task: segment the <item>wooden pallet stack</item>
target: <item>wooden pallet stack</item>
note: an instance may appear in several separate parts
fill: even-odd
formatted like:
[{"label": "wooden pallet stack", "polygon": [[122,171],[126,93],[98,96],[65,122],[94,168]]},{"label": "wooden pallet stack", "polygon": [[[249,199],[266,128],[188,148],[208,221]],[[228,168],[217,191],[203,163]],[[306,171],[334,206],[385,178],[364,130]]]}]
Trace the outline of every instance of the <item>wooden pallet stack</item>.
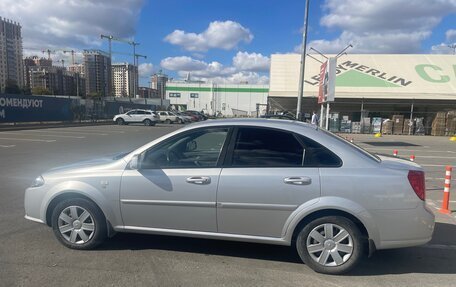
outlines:
[{"label": "wooden pallet stack", "polygon": [[396,135],[401,135],[403,131],[404,123],[404,116],[402,115],[393,115],[392,119],[393,123],[393,134]]},{"label": "wooden pallet stack", "polygon": [[382,125],[382,134],[388,135],[392,134],[393,128],[393,121],[389,120],[385,120]]},{"label": "wooden pallet stack", "polygon": [[454,111],[449,111],[447,115],[447,120],[446,125],[447,135],[452,136],[456,135],[456,110],[452,110]]},{"label": "wooden pallet stack", "polygon": [[436,136],[443,136],[445,135],[446,127],[446,113],[444,112],[438,112],[432,123],[432,126],[431,135]]}]

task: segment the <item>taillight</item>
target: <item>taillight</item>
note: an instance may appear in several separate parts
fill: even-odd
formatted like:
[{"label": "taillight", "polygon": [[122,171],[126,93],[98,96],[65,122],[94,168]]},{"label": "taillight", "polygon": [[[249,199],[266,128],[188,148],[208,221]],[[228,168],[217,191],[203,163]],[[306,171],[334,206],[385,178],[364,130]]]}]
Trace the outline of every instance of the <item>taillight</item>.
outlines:
[{"label": "taillight", "polygon": [[424,201],[425,199],[425,176],[423,171],[410,170],[408,174],[408,179],[411,186],[416,194],[420,199]]}]

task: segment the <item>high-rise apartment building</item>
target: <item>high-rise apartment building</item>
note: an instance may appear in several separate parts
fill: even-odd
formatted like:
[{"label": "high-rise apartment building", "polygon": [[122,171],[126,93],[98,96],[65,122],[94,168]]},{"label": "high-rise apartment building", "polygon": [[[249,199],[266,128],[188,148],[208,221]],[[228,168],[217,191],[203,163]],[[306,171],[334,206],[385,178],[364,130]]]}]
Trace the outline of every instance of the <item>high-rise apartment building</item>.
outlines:
[{"label": "high-rise apartment building", "polygon": [[159,72],[152,75],[151,77],[150,88],[157,90],[158,90],[158,94],[161,99],[165,99],[166,93],[166,82],[168,81],[168,77],[165,73],[164,75],[161,70]]},{"label": "high-rise apartment building", "polygon": [[17,85],[20,89],[24,86],[24,82],[22,54],[22,46],[21,27],[19,23],[6,19],[0,17],[0,92],[4,92],[7,86]]},{"label": "high-rise apartment building", "polygon": [[115,97],[135,97],[134,91],[135,83],[138,77],[136,67],[128,63],[117,63],[112,65],[113,89]]},{"label": "high-rise apartment building", "polygon": [[111,60],[109,54],[100,50],[84,50],[84,73],[86,81],[86,91],[87,95],[92,96],[100,96],[105,97],[112,96],[112,81],[111,64]]}]

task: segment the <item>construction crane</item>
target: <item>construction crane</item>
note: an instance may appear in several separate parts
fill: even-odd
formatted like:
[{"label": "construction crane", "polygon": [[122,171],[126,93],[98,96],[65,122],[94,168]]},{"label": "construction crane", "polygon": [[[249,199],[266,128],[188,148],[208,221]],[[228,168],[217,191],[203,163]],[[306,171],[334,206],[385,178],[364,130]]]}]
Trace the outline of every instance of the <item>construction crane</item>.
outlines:
[{"label": "construction crane", "polygon": [[[108,39],[109,51],[110,58],[112,58],[112,41],[115,41],[125,43],[130,45],[133,46],[133,55],[137,54],[136,53],[136,46],[140,44],[136,42],[124,39],[113,37],[115,36],[109,35],[100,35],[101,39]],[[135,62],[135,56],[133,59],[134,59]]]},{"label": "construction crane", "polygon": [[72,61],[72,65],[75,65],[75,55],[76,51],[72,50],[62,50],[64,54],[69,53],[71,53]]},{"label": "construction crane", "polygon": [[44,54],[47,53],[48,55],[48,60],[51,60],[51,53],[54,54],[55,52],[55,50],[45,49],[47,50],[42,50],[43,55]]}]

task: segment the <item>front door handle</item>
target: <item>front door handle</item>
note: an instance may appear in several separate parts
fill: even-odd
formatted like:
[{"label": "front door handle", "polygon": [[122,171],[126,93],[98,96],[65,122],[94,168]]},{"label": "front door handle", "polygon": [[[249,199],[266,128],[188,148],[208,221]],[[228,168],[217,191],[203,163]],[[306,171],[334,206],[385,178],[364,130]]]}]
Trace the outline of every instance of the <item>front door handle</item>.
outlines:
[{"label": "front door handle", "polygon": [[311,178],[307,177],[287,177],[283,180],[285,184],[303,185],[307,185],[311,184],[312,180]]},{"label": "front door handle", "polygon": [[188,177],[186,180],[187,183],[198,184],[202,185],[205,184],[209,184],[211,182],[211,178],[210,177],[202,176],[197,176],[193,177]]}]

